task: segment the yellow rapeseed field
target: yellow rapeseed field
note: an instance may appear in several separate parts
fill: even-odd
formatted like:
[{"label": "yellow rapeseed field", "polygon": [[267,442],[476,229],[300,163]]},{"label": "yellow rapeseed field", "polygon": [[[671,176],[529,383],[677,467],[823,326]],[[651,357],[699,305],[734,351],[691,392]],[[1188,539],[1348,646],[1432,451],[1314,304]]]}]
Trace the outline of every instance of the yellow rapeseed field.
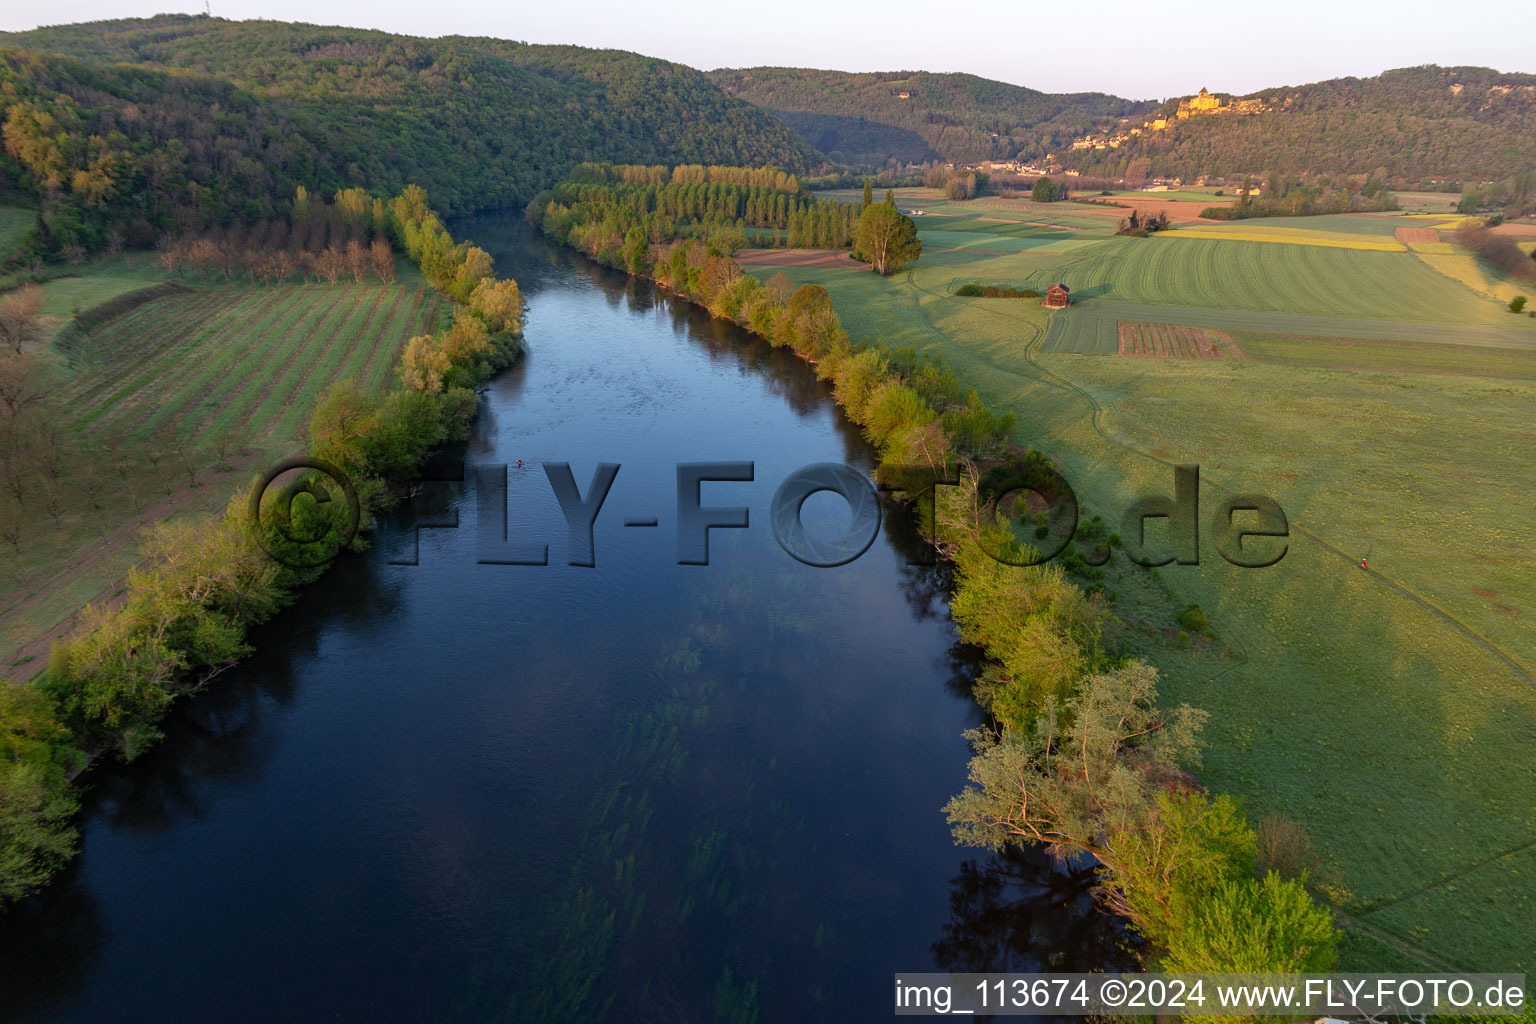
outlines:
[{"label": "yellow rapeseed field", "polygon": [[1415,252],[1419,259],[1436,271],[1465,285],[1474,291],[1505,303],[1522,294],[1531,295],[1532,289],[1528,286],[1523,287],[1511,281],[1491,278],[1472,254],[1464,250],[1456,250],[1447,243],[1437,243],[1446,247],[1444,251],[1437,249],[1432,250],[1415,246]]},{"label": "yellow rapeseed field", "polygon": [[1372,251],[1401,252],[1407,251],[1404,244],[1375,235],[1354,235],[1336,232],[1316,232],[1257,229],[1232,231],[1192,228],[1178,228],[1164,231],[1159,235],[1206,239],[1290,244]]}]

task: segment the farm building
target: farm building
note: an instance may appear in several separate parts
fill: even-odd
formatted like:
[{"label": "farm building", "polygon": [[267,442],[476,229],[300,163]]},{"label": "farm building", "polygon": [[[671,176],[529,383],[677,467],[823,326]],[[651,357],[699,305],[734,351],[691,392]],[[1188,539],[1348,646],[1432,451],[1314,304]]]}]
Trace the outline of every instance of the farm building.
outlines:
[{"label": "farm building", "polygon": [[1043,304],[1045,308],[1056,309],[1065,308],[1070,305],[1070,289],[1063,283],[1059,282],[1047,289],[1045,300]]}]

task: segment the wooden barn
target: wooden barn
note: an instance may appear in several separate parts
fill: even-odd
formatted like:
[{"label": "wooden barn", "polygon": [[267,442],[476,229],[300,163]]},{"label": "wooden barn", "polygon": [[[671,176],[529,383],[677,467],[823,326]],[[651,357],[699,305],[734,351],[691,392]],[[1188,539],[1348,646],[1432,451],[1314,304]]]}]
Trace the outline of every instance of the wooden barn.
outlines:
[{"label": "wooden barn", "polygon": [[1063,283],[1059,282],[1047,289],[1045,300],[1043,304],[1045,308],[1054,309],[1065,308],[1070,305],[1070,289]]}]

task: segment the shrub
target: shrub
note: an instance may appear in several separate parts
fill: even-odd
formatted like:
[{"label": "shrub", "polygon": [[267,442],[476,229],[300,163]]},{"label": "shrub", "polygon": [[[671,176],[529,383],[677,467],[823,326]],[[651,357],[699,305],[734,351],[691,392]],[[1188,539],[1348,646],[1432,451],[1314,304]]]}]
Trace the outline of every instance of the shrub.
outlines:
[{"label": "shrub", "polygon": [[1048,458],[1043,453],[1031,448],[1022,453],[1010,453],[1007,462],[992,466],[981,477],[979,484],[979,497],[983,502],[992,501],[1011,490],[1030,490],[1040,494],[1051,504],[1058,504],[1068,497],[1061,478]]},{"label": "shrub", "polygon": [[1208,631],[1208,620],[1198,604],[1189,604],[1178,613],[1177,620],[1180,626],[1192,632],[1204,633]]},{"label": "shrub", "polygon": [[1215,972],[1327,972],[1335,965],[1337,936],[1330,913],[1315,903],[1299,881],[1283,879],[1273,871],[1260,880],[1246,879],[1228,881],[1208,893],[1186,927],[1172,934],[1163,967],[1168,971],[1192,973]]},{"label": "shrub", "polygon": [[918,393],[909,387],[894,380],[887,380],[871,389],[863,411],[864,433],[870,441],[883,450],[898,432],[912,426],[920,426],[934,419],[934,415]]},{"label": "shrub", "polygon": [[1236,801],[1224,795],[1208,800],[1204,794],[1157,791],[1150,794],[1143,809],[1146,819],[1133,818],[1110,834],[1103,859],[1112,883],[1106,899],[1111,908],[1125,916],[1141,935],[1165,950],[1198,913],[1202,900],[1223,881],[1252,879],[1255,863],[1255,835],[1247,826]]},{"label": "shrub", "polygon": [[998,561],[993,551],[1011,559],[1022,553],[1011,531],[996,524],[985,527],[987,538],[966,541],[953,553],[959,586],[950,608],[963,640],[986,648],[998,662],[984,671],[977,698],[999,720],[1017,727],[1029,723],[1047,698],[1069,694],[1084,677],[1106,665],[1100,640],[1106,613],[1101,602],[1087,596],[1067,579],[1064,568],[1053,563],[1023,568]]},{"label": "shrub", "polygon": [[1320,864],[1311,835],[1302,823],[1280,815],[1270,815],[1261,822],[1256,833],[1256,863],[1260,874],[1276,873],[1285,879],[1305,880],[1317,874]]},{"label": "shrub", "polygon": [[78,833],[69,822],[79,803],[62,776],[41,766],[19,762],[0,761],[0,905],[18,899],[40,888],[55,870],[71,859],[77,847]]},{"label": "shrub", "polygon": [[954,295],[964,297],[1015,298],[1040,298],[1040,293],[1033,289],[1027,288],[1021,289],[1017,288],[991,285],[984,286],[973,282],[964,284],[957,288]]},{"label": "shrub", "polygon": [[70,744],[70,734],[60,723],[49,695],[34,685],[0,683],[0,907],[39,888],[56,868],[68,861],[75,851],[79,833],[69,824],[78,802],[67,782],[67,769],[82,760]]},{"label": "shrub", "polygon": [[[1015,420],[1013,412],[1002,415],[995,414],[983,403],[974,388],[968,391],[963,405],[947,410],[942,417],[943,427],[953,440],[957,451],[969,457],[975,457],[988,454],[1007,441],[1013,431]],[[944,396],[934,396],[935,404],[943,404]]]},{"label": "shrub", "polygon": [[838,403],[845,408],[852,419],[862,422],[866,403],[872,390],[885,378],[886,368],[879,352],[873,348],[867,348],[840,361],[838,374],[834,381],[834,395]]},{"label": "shrub", "polygon": [[1511,299],[1509,303],[1509,309],[1516,314],[1520,313],[1525,307],[1528,301],[1527,296],[1521,295]]}]

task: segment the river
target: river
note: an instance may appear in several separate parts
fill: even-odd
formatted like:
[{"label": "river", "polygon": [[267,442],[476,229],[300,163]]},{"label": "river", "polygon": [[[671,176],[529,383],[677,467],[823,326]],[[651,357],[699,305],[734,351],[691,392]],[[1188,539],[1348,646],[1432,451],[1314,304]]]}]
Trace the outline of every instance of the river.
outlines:
[{"label": "river", "polygon": [[[82,856],[50,889],[0,917],[0,1018],[21,1021],[513,1020],[747,1021],[884,1019],[894,972],[938,969],[1087,969],[1125,963],[1111,924],[1089,906],[1087,871],[955,847],[939,808],[965,782],[966,730],[980,722],[967,690],[970,667],[945,613],[943,569],[923,566],[909,519],[888,509],[879,537],[861,558],[837,568],[810,568],[777,544],[766,514],[777,484],[801,466],[831,461],[870,474],[873,454],[805,364],[690,306],[532,237],[515,216],[486,216],[454,224],[454,234],[486,247],[529,298],[527,356],[488,387],[472,439],[433,461],[439,478],[379,524],[369,552],[345,558],[251,640],[259,652],[172,712],[163,742],[133,765],[99,767],[88,776]],[[708,566],[677,564],[677,462],[753,461],[753,481],[704,483],[703,504],[750,508],[748,528],[710,530]],[[565,523],[542,466],[567,461],[583,494],[599,461],[621,465],[594,529],[594,567],[569,566]],[[480,564],[476,468],[508,463],[508,536],[548,544],[548,566]],[[849,517],[840,499],[823,492],[805,502],[811,535],[836,535]]]}]

